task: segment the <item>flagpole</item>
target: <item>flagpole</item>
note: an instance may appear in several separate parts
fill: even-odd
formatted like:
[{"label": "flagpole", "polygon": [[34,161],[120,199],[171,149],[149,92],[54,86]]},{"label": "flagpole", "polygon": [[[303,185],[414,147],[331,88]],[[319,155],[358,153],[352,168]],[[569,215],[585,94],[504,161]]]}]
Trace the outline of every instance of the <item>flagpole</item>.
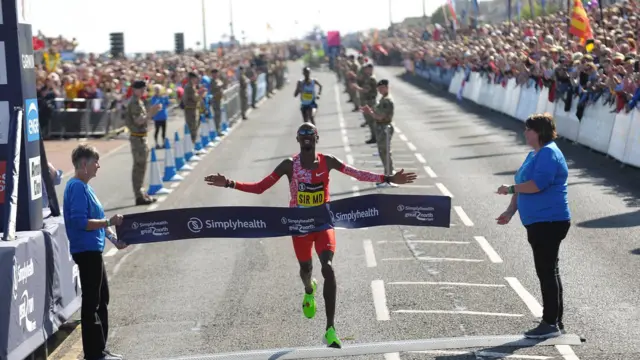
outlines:
[{"label": "flagpole", "polygon": [[206,29],[206,25],[205,6],[205,0],[201,0],[202,12],[202,21],[203,41],[203,50],[206,51],[207,49]]}]

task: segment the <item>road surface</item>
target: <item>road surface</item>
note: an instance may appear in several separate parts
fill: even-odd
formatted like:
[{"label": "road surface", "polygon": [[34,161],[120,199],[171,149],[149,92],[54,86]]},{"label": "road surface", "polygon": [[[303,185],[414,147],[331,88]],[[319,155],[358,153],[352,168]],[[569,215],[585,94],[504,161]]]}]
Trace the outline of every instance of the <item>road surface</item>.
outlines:
[{"label": "road surface", "polygon": [[[400,68],[376,68],[377,78],[389,78],[396,105],[396,132],[392,144],[396,166],[420,174],[415,185],[383,190],[353,180],[337,172],[331,178],[332,199],[374,192],[452,196],[451,229],[382,227],[359,230],[337,230],[338,244],[335,264],[338,280],[337,329],[345,344],[484,335],[516,335],[538,324],[540,295],[525,231],[516,218],[507,226],[496,226],[495,219],[507,206],[508,198],[494,194],[501,183],[509,183],[528,151],[522,140],[522,123],[476,107],[463,107],[442,94],[426,91],[399,79]],[[111,290],[110,321],[110,348],[130,359],[151,359],[277,348],[320,346],[325,325],[324,300],[318,296],[318,314],[313,321],[303,317],[300,304],[303,291],[290,238],[264,239],[204,239],[136,246],[122,251],[106,250]],[[570,165],[569,193],[574,225],[562,249],[561,269],[566,292],[565,323],[568,331],[588,339],[582,346],[553,346],[522,348],[458,349],[425,353],[394,353],[353,357],[357,359],[418,359],[461,360],[511,356],[515,359],[611,360],[640,358],[639,286],[638,237],[638,171],[620,168],[613,162],[582,147],[560,142]],[[239,181],[258,181],[271,172],[280,161],[298,151],[294,132],[301,122],[298,101],[292,98],[293,82],[264,104],[218,146],[154,209],[234,205],[287,206],[289,194],[285,179],[260,196],[206,186],[202,180],[206,174],[219,172]],[[333,74],[318,71],[313,73],[324,86],[317,119],[320,137],[318,148],[360,168],[382,171],[375,147],[363,144],[367,137],[359,112],[354,114]],[[143,211],[145,207],[131,207],[130,175],[131,157],[126,148],[102,162],[102,170],[93,183],[110,214]],[[79,337],[76,330],[53,359],[68,359],[78,357]],[[315,277],[323,284],[319,263],[315,260]],[[291,74],[299,74],[300,66],[293,65]]]}]

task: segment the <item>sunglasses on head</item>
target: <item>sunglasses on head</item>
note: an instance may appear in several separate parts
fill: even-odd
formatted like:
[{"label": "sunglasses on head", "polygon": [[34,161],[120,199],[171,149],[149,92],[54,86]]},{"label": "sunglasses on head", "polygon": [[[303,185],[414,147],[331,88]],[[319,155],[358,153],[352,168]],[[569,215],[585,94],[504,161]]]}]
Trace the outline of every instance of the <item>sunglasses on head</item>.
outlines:
[{"label": "sunglasses on head", "polygon": [[315,136],[316,134],[315,130],[313,129],[301,129],[298,131],[298,135],[303,136]]}]

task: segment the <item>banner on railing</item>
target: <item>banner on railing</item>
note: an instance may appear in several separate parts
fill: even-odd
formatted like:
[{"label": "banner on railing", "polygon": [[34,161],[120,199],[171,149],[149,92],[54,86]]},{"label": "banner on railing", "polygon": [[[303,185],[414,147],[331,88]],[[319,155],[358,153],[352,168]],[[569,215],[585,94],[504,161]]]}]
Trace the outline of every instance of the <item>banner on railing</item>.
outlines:
[{"label": "banner on railing", "polygon": [[268,207],[221,207],[174,209],[125,215],[123,224],[117,228],[118,238],[128,244],[137,244],[203,238],[263,238],[302,235],[332,228],[350,229],[391,225],[444,227],[450,227],[451,198],[443,196],[394,195],[384,194],[372,194],[333,201],[324,206],[308,208]]}]

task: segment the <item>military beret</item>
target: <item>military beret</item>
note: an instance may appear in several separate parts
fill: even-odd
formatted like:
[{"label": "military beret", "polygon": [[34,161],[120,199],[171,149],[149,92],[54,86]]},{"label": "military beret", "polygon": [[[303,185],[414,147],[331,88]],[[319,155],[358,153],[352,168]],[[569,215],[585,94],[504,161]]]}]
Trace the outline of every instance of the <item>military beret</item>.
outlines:
[{"label": "military beret", "polygon": [[134,89],[142,89],[146,88],[146,82],[141,80],[138,80],[133,82],[132,87]]},{"label": "military beret", "polygon": [[386,79],[380,79],[382,80],[378,81],[377,86],[387,86],[389,85],[389,81]]}]

